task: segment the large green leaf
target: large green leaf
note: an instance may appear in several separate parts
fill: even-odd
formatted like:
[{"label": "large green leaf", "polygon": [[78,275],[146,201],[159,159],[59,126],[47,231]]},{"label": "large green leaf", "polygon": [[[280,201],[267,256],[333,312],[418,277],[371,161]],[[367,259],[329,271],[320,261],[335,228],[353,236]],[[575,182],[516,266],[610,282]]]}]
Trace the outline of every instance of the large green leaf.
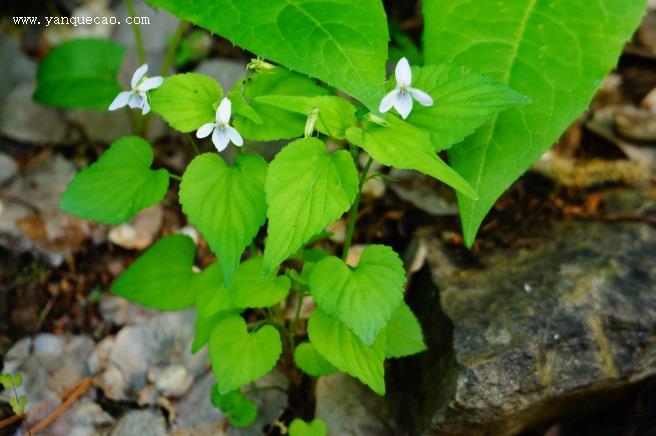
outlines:
[{"label": "large green leaf", "polygon": [[332,256],[320,260],[312,269],[309,280],[310,290],[318,306],[328,315],[336,317],[346,325],[367,345],[371,345],[388,322],[403,299],[403,294],[406,277],[402,262],[398,255],[389,247],[381,245],[369,245],[362,253],[358,266],[350,269],[340,258]]},{"label": "large green leaf", "polygon": [[466,245],[471,245],[482,220],[501,193],[538,158],[585,109],[606,73],[614,66],[625,42],[629,39],[645,10],[645,0],[605,0],[583,1],[557,0],[425,0],[424,5],[425,29],[424,42],[426,62],[431,63],[449,62],[467,66],[511,87],[532,100],[532,104],[509,110],[498,115],[471,138],[451,149],[449,155],[451,163],[478,191],[478,201],[458,195]]},{"label": "large green leaf", "polygon": [[425,131],[406,122],[393,115],[387,115],[388,125],[384,126],[372,123],[366,123],[365,129],[354,127],[347,130],[346,134],[349,141],[361,147],[374,159],[382,164],[401,169],[413,169],[429,175],[461,192],[476,199],[476,193],[466,181],[437,155],[429,134]]},{"label": "large green leaf", "polygon": [[323,142],[315,138],[305,138],[290,143],[280,152],[270,164],[265,186],[268,208],[268,238],[265,245],[263,272],[270,275],[281,262],[301,248],[303,244],[341,216],[350,206],[354,200],[358,190],[358,177],[354,162],[348,152],[341,150],[329,154]]},{"label": "large green leaf", "polygon": [[140,137],[128,136],[115,141],[101,156],[98,161],[77,173],[69,184],[60,201],[61,208],[67,212],[85,219],[91,219],[109,224],[119,224],[128,220],[140,210],[160,202],[166,194],[169,181],[168,171],[164,169],[153,170],[150,168],[154,157],[151,145]]},{"label": "large green leaf", "polygon": [[112,101],[121,90],[120,86],[117,80],[117,75],[123,59],[124,49],[120,44],[109,40],[97,39],[75,39],[64,43],[52,50],[39,66],[37,74],[37,86],[34,95],[34,99],[41,104],[64,108],[77,108],[100,109],[106,110]]},{"label": "large green leaf", "polygon": [[196,275],[192,270],[195,253],[195,245],[189,236],[173,234],[161,239],[147,250],[123,272],[112,286],[112,292],[135,302],[160,310],[178,310],[191,306],[195,300],[195,281]]},{"label": "large green leaf", "polygon": [[308,322],[308,332],[310,340],[316,349],[327,361],[340,370],[358,379],[368,386],[379,395],[384,395],[385,391],[384,372],[383,362],[385,357],[385,332],[381,333],[372,346],[367,346],[345,325],[337,319],[322,312],[320,308],[316,308],[312,313]]},{"label": "large green leaf", "polygon": [[298,345],[294,351],[294,360],[297,367],[310,376],[317,377],[332,374],[338,370],[326,360],[309,341]]},{"label": "large green leaf", "polygon": [[302,114],[292,113],[281,108],[260,102],[259,99],[266,96],[316,96],[326,94],[327,90],[316,84],[314,80],[296,73],[281,68],[257,72],[241,82],[236,84],[234,89],[229,95],[234,106],[234,125],[244,138],[256,141],[266,141],[295,138],[303,134],[307,116]]},{"label": "large green leaf", "polygon": [[218,392],[224,395],[254,381],[268,372],[274,367],[282,351],[281,337],[276,329],[268,324],[249,334],[246,323],[240,316],[236,315],[222,319],[215,327],[209,340],[209,353],[213,372],[216,377]]},{"label": "large green leaf", "polygon": [[232,166],[228,166],[220,156],[214,153],[206,153],[195,158],[184,173],[180,189],[180,199],[183,209],[189,220],[203,235],[218,258],[223,272],[225,282],[228,286],[232,281],[243,251],[250,243],[266,219],[266,205],[264,185],[268,165],[260,156],[246,153],[239,154]]},{"label": "large green leaf", "polygon": [[474,132],[493,116],[511,107],[529,103],[528,99],[507,86],[494,82],[490,78],[460,66],[441,64],[412,69],[412,86],[431,94],[435,103],[431,106],[415,105],[407,122],[430,132],[433,145],[438,151],[449,148]]},{"label": "large green leaf", "polygon": [[207,122],[215,122],[215,114],[223,94],[220,84],[212,78],[198,73],[175,74],[165,78],[161,86],[153,90],[149,94],[152,111],[163,117],[171,127],[181,132],[192,132]]},{"label": "large green leaf", "polygon": [[395,311],[385,329],[386,343],[385,354],[386,358],[395,358],[409,356],[426,350],[426,346],[423,337],[421,325],[406,303],[402,303]]},{"label": "large green leaf", "polygon": [[174,0],[147,0],[151,5],[163,7],[179,17],[190,21],[224,37],[236,44],[260,56],[283,64],[294,70],[320,79],[331,85],[341,89],[360,100],[372,110],[376,109],[382,95],[382,86],[385,79],[385,62],[387,58],[388,34],[384,9],[381,0],[238,0],[198,0],[185,2]]}]

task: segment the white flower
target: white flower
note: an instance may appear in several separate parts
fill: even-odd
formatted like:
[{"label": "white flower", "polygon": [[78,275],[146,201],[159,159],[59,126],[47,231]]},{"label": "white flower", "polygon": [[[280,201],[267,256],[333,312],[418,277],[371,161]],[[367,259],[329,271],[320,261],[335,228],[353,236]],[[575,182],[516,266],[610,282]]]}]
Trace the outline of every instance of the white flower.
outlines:
[{"label": "white flower", "polygon": [[224,97],[216,111],[216,123],[209,122],[203,125],[197,130],[196,135],[199,138],[205,138],[212,132],[212,141],[216,148],[219,152],[223,151],[231,141],[237,146],[243,146],[243,139],[237,130],[229,124],[231,116],[231,101]]},{"label": "white flower", "polygon": [[120,92],[109,106],[109,111],[114,111],[127,105],[133,109],[138,108],[142,109],[142,115],[147,114],[150,110],[147,92],[160,86],[164,80],[161,76],[149,77],[145,77],[148,70],[148,65],[144,64],[136,70],[131,79],[131,90]]},{"label": "white flower", "polygon": [[425,92],[411,87],[412,77],[410,66],[405,56],[399,60],[395,69],[395,76],[397,84],[395,89],[388,93],[382,100],[379,107],[379,111],[384,113],[389,111],[393,106],[404,120],[406,119],[412,110],[413,104],[413,98],[419,102],[422,106],[433,106],[433,100],[431,96]]}]

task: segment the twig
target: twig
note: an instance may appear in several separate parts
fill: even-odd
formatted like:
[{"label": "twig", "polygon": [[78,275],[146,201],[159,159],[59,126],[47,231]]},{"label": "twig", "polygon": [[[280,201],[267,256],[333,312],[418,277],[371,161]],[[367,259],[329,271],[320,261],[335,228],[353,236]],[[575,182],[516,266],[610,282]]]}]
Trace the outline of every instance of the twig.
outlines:
[{"label": "twig", "polygon": [[74,404],[78,398],[85,394],[87,390],[91,387],[92,381],[91,377],[87,377],[66,393],[63,395],[64,400],[52,413],[32,427],[32,432],[36,433],[44,429],[60,416]]},{"label": "twig", "polygon": [[0,421],[0,429],[1,429],[10,425],[25,418],[26,416],[25,414],[21,414],[19,415],[14,415],[8,418],[1,420]]}]

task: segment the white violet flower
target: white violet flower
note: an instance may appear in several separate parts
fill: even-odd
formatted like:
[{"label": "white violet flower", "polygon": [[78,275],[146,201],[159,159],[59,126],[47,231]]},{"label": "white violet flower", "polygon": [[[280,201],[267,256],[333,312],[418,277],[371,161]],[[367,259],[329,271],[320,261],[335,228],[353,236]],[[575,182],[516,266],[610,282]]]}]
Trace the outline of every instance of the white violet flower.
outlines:
[{"label": "white violet flower", "polygon": [[131,79],[131,90],[120,92],[109,106],[109,111],[114,111],[127,105],[133,109],[138,108],[142,109],[142,115],[147,114],[150,110],[147,92],[159,87],[163,83],[164,79],[160,76],[146,77],[146,73],[148,70],[148,65],[144,64],[136,70]]},{"label": "white violet flower", "polygon": [[204,138],[212,133],[212,141],[216,148],[219,152],[223,151],[231,141],[237,146],[243,146],[243,139],[237,130],[229,124],[231,116],[231,101],[224,97],[221,101],[216,113],[216,123],[211,122],[204,124],[197,130],[196,135],[199,138]]},{"label": "white violet flower", "polygon": [[407,118],[412,110],[413,104],[413,98],[419,102],[422,106],[433,106],[433,100],[431,96],[424,91],[411,87],[412,77],[411,69],[407,60],[404,56],[398,62],[395,69],[396,88],[387,94],[382,100],[379,107],[379,111],[384,113],[389,111],[393,106],[404,120]]}]

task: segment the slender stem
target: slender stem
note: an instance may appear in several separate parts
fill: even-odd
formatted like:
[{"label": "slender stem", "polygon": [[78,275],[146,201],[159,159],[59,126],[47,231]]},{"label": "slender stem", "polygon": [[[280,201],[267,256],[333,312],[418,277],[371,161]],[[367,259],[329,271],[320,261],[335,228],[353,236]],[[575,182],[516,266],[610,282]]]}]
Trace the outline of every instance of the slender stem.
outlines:
[{"label": "slender stem", "polygon": [[[351,244],[357,218],[357,214],[361,197],[362,186],[366,180],[369,171],[373,162],[372,158],[369,157],[360,175],[358,192],[349,213],[349,221],[346,233],[342,254],[342,260],[346,261]],[[353,153],[355,161],[357,165],[357,153]],[[356,150],[355,146],[353,149]]]},{"label": "slender stem", "polygon": [[184,34],[184,33],[189,26],[190,22],[186,20],[181,20],[177,28],[172,41],[169,45],[162,64],[160,70],[160,75],[166,75],[169,71],[172,65],[180,43]]},{"label": "slender stem", "polygon": [[133,0],[125,0],[125,4],[128,11],[132,19],[132,28],[136,45],[137,57],[141,65],[146,64],[146,57],[141,30],[138,24],[135,23],[136,11]]},{"label": "slender stem", "polygon": [[200,151],[197,143],[193,136],[190,134],[188,134],[186,135],[189,141],[197,155],[200,155],[201,153]]},{"label": "slender stem", "polygon": [[182,177],[178,175],[174,174],[173,174],[169,172],[169,177],[176,180],[181,181],[182,181]]},{"label": "slender stem", "polygon": [[290,350],[293,352],[295,345],[295,338],[297,326],[300,319],[300,316],[303,300],[305,298],[305,294],[300,291],[297,295],[297,302],[294,319],[292,321],[289,332],[289,336]]}]

